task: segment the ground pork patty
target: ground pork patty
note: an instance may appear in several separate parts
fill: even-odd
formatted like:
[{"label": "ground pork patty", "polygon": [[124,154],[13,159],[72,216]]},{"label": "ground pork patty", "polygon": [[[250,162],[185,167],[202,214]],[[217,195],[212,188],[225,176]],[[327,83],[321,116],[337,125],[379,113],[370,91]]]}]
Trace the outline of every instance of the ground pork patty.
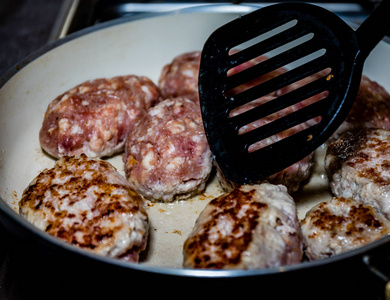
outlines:
[{"label": "ground pork patty", "polygon": [[115,77],[110,79],[97,79],[84,82],[54,99],[48,106],[39,135],[40,144],[45,151],[55,157],[85,154],[92,157],[110,156],[123,150],[127,133],[146,111],[150,107],[161,101],[159,90],[149,78],[132,75]]},{"label": "ground pork patty", "polygon": [[390,233],[390,221],[370,206],[366,206],[352,199],[342,198],[333,198],[331,201],[318,204],[307,213],[305,218],[302,223],[302,231],[306,256],[311,260],[322,259],[358,248],[379,239],[384,236]]},{"label": "ground pork patty", "polygon": [[[185,97],[199,103],[198,81],[201,56],[201,51],[195,51],[193,52],[184,53],[175,57],[171,62],[163,67],[158,83],[160,89],[162,94],[165,98]],[[243,84],[228,92],[229,95],[237,94],[265,81],[273,78],[285,72],[287,70],[280,68],[265,75]],[[256,58],[235,67],[228,71],[228,76],[238,73],[267,59],[265,56],[260,56]],[[282,89],[271,94],[282,93],[286,89]]]},{"label": "ground pork patty", "polygon": [[390,130],[390,94],[380,85],[376,82],[371,80],[366,76],[362,76],[358,94],[350,111],[346,119],[332,136],[331,141],[333,141],[343,133],[354,128],[362,127],[365,128],[378,128]]},{"label": "ground pork patty", "polygon": [[125,259],[134,262],[138,261],[139,252],[145,249],[147,241],[149,226],[147,214],[143,206],[141,197],[131,190],[130,186],[125,178],[117,172],[115,168],[107,162],[99,159],[88,158],[84,155],[78,157],[62,157],[52,169],[46,169],[37,176],[25,190],[19,204],[20,214],[37,227],[46,232],[71,244],[95,253],[111,257]]},{"label": "ground pork patty", "polygon": [[300,262],[303,254],[302,237],[294,201],[288,193],[284,186],[265,183],[259,185],[244,185],[211,201],[198,217],[194,229],[185,242],[184,247],[184,267],[189,268],[224,269],[247,269],[266,268],[278,266],[295,264]]},{"label": "ground pork patty", "polygon": [[127,139],[123,160],[125,164],[125,173],[132,187],[147,199],[168,202],[178,199],[187,198],[203,190],[212,168],[212,155],[205,135],[199,106],[190,100],[183,98],[174,98],[165,100],[149,110],[145,116],[139,121],[130,133]]},{"label": "ground pork patty", "polygon": [[164,98],[185,97],[192,100],[197,103],[199,103],[198,85],[198,78],[201,54],[200,50],[192,52],[184,53],[174,58],[171,63],[164,66],[161,72],[158,84]]},{"label": "ground pork patty", "polygon": [[325,166],[329,179],[331,189],[335,196],[339,197],[352,198],[381,212],[388,218],[390,217],[390,131],[379,129],[357,129],[346,133],[337,140],[329,145],[325,159]]}]

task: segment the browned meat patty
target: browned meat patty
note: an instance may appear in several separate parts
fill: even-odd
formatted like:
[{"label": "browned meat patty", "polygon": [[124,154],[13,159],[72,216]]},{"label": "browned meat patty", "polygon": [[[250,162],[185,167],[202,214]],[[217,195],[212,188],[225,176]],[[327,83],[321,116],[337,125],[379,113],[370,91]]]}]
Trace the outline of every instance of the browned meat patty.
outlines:
[{"label": "browned meat patty", "polygon": [[125,259],[134,262],[138,261],[139,253],[146,248],[149,227],[148,218],[141,199],[130,187],[126,179],[117,172],[115,168],[103,160],[88,158],[83,154],[81,157],[64,157],[58,160],[54,168],[45,170],[38,175],[25,190],[19,205],[21,215],[38,228],[54,236],[71,244],[95,253],[106,256]]},{"label": "browned meat patty", "polygon": [[260,185],[245,185],[235,189],[231,192],[213,200],[208,204],[199,217],[192,232],[185,242],[184,247],[184,267],[189,268],[224,269],[247,269],[266,268],[297,263],[301,261],[303,253],[302,246],[302,236],[294,200],[289,196],[285,187],[281,185],[275,185],[264,183]]},{"label": "browned meat patty", "polygon": [[334,198],[330,201],[320,203],[309,211],[302,223],[302,230],[306,256],[311,260],[323,259],[335,255],[355,249],[370,243],[390,233],[390,221],[370,206],[366,206],[352,199],[342,198]]},{"label": "browned meat patty", "polygon": [[128,137],[123,158],[126,175],[132,187],[146,199],[168,202],[189,197],[203,190],[212,168],[212,155],[208,145],[204,130],[199,106],[190,100],[183,98],[174,98],[165,100],[149,110],[145,116],[135,125]]},{"label": "browned meat patty", "polygon": [[39,135],[40,144],[45,151],[55,157],[85,154],[92,157],[99,157],[108,156],[123,151],[126,136],[128,132],[147,110],[161,100],[159,90],[149,78],[131,75],[127,76],[120,76],[109,79],[98,79],[84,82],[54,99],[48,106]]},{"label": "browned meat patty", "polygon": [[354,128],[362,127],[365,128],[378,128],[390,130],[390,95],[382,86],[366,77],[367,76],[362,76],[361,82],[357,96],[353,105],[346,119],[333,136],[332,140],[336,139],[343,133]]},{"label": "browned meat patty", "polygon": [[201,52],[196,51],[194,52],[185,53],[174,58],[171,63],[168,64],[163,67],[158,83],[160,89],[164,99],[180,97],[185,97],[199,104],[198,83],[198,78],[200,63]]},{"label": "browned meat patty", "polygon": [[379,129],[357,129],[346,133],[333,143],[328,146],[325,162],[325,167],[329,178],[331,190],[337,197],[352,198],[381,212],[388,218],[390,217],[390,131]]}]

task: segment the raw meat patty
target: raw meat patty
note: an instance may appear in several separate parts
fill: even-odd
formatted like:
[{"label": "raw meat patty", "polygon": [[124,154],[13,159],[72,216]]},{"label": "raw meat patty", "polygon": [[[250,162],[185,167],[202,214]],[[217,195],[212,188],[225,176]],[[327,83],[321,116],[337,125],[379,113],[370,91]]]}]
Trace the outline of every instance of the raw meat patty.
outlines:
[{"label": "raw meat patty", "polygon": [[266,268],[297,263],[301,261],[303,253],[302,247],[302,236],[294,201],[288,193],[284,186],[264,183],[260,185],[244,185],[235,189],[231,192],[213,200],[208,204],[199,217],[192,232],[185,242],[184,247],[184,267],[189,268],[224,269],[247,269]]},{"label": "raw meat patty", "polygon": [[[178,56],[173,59],[172,62],[163,67],[158,84],[164,98],[185,97],[192,100],[197,103],[199,102],[198,80],[201,56],[201,51],[195,51],[193,52],[185,53]],[[260,83],[275,77],[286,71],[285,69],[280,68],[259,78],[257,78],[247,83],[245,83],[233,89],[229,94],[237,94],[250,88]],[[247,62],[246,62],[229,70],[228,76],[238,73],[265,60],[267,57],[261,56]],[[283,91],[275,91],[273,94],[278,93]]]},{"label": "raw meat patty", "polygon": [[114,77],[110,79],[98,79],[85,82],[59,96],[49,104],[39,135],[40,144],[44,150],[55,157],[85,154],[92,157],[99,157],[108,156],[123,151],[126,136],[128,132],[147,110],[161,100],[159,90],[149,78],[131,75]]},{"label": "raw meat patty", "polygon": [[352,198],[381,212],[388,218],[390,217],[390,131],[379,129],[361,129],[348,132],[333,143],[328,146],[325,162],[325,167],[329,178],[331,190],[336,197]]},{"label": "raw meat patty", "polygon": [[147,199],[168,202],[189,197],[203,190],[212,168],[212,155],[205,136],[199,106],[190,100],[184,98],[166,99],[149,110],[145,116],[139,121],[130,133],[127,140],[123,158],[127,178],[134,189]]},{"label": "raw meat patty", "polygon": [[334,198],[328,202],[322,202],[310,210],[302,223],[302,230],[306,256],[311,260],[322,259],[361,247],[374,241],[390,233],[390,221],[385,218],[382,214],[376,211],[371,206],[366,206],[352,199],[342,198]]},{"label": "raw meat patty", "polygon": [[103,160],[88,158],[84,155],[78,157],[64,157],[58,160],[54,168],[45,170],[39,174],[25,190],[19,204],[20,214],[37,227],[46,232],[71,244],[95,253],[106,256],[125,259],[134,262],[138,262],[139,252],[145,249],[147,241],[149,225],[147,215],[142,203],[142,199],[131,189],[126,179],[117,172],[115,168]]},{"label": "raw meat patty", "polygon": [[163,67],[158,83],[159,87],[164,98],[185,97],[192,100],[197,103],[199,103],[198,85],[198,78],[200,62],[201,52],[196,51],[194,52],[185,53],[174,58],[171,63],[168,64]]},{"label": "raw meat patty", "polygon": [[362,76],[358,94],[352,107],[346,119],[331,138],[332,142],[343,133],[354,128],[360,127],[367,128],[378,128],[390,130],[390,95],[382,86],[366,77],[367,76]]}]

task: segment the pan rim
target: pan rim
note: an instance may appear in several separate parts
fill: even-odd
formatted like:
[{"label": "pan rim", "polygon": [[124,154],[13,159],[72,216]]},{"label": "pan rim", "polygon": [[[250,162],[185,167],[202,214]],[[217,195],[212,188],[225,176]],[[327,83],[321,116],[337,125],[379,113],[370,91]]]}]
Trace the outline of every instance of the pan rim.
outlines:
[{"label": "pan rim", "polygon": [[[58,47],[71,41],[97,31],[123,24],[151,18],[164,17],[177,14],[205,13],[214,14],[216,13],[211,10],[217,7],[225,7],[230,6],[225,4],[209,4],[211,5],[198,6],[180,9],[172,11],[162,12],[141,13],[138,15],[126,16],[95,25],[85,28],[54,41],[50,42],[34,51],[16,63],[1,75],[0,73],[0,89],[17,73],[21,71],[25,67],[36,59],[48,52]],[[262,7],[261,5],[239,4],[243,7],[247,7],[246,13]],[[238,12],[228,11],[224,13],[240,13]]]},{"label": "pan rim", "polygon": [[58,248],[62,251],[66,251],[71,254],[75,254],[96,261],[100,262],[123,269],[152,273],[158,275],[166,275],[186,277],[207,278],[221,279],[228,278],[238,278],[258,276],[273,275],[281,273],[291,273],[296,271],[300,271],[338,263],[338,262],[354,258],[363,260],[365,256],[369,256],[371,252],[385,245],[390,245],[390,234],[384,237],[363,247],[327,258],[314,261],[306,261],[291,265],[278,267],[244,270],[246,269],[234,270],[236,269],[226,270],[190,269],[183,268],[165,267],[149,265],[138,263],[132,263],[114,258],[103,256],[90,252],[69,244],[57,238],[50,235],[34,226],[18,214],[0,197],[0,210],[2,214],[6,214],[14,222],[19,226],[45,241]]},{"label": "pan rim", "polygon": [[[352,258],[363,257],[372,251],[386,244],[390,245],[390,235],[384,237],[374,242],[354,250],[321,260],[301,262],[293,265],[269,268],[246,270],[213,270],[193,269],[153,266],[151,265],[131,263],[117,259],[103,256],[78,248],[50,235],[34,226],[16,212],[6,203],[4,199],[0,196],[0,222],[2,222],[1,215],[5,215],[11,219],[14,223],[38,237],[63,250],[97,261],[122,268],[137,271],[147,272],[162,275],[167,275],[187,277],[208,278],[230,278],[260,276],[298,271],[335,263]],[[179,10],[159,13],[147,13],[134,16],[129,16],[99,24],[78,31],[56,41],[54,41],[36,50],[17,63],[7,71],[0,78],[0,89],[19,72],[30,63],[52,50],[71,41],[97,31],[122,24],[133,22],[150,18],[163,17],[180,13],[216,13],[214,12],[205,10],[203,6],[199,6]],[[260,8],[260,6],[252,5],[244,5],[253,10]],[[207,5],[208,8],[219,6],[226,6],[226,4],[217,4],[213,5]],[[390,43],[390,38],[385,38],[383,42]]]}]

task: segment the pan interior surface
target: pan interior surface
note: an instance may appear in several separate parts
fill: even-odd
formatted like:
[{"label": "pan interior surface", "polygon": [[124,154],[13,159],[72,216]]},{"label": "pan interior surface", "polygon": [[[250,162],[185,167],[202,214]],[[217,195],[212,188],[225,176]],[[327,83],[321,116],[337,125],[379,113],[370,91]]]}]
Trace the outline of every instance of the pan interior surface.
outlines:
[{"label": "pan interior surface", "polygon": [[[1,206],[5,204],[15,212],[2,210],[16,220],[21,219],[18,215],[18,203],[24,190],[29,184],[43,169],[54,167],[55,160],[43,152],[39,144],[38,135],[47,106],[57,96],[84,81],[97,78],[131,74],[147,76],[157,83],[162,68],[176,56],[185,52],[200,50],[210,33],[223,24],[237,17],[238,14],[193,13],[179,14],[172,13],[159,16],[102,26],[97,30],[87,30],[82,34],[72,36],[51,46],[49,50],[32,56],[34,59],[18,71],[9,79],[4,78],[1,82],[5,82],[0,89],[0,190]],[[132,268],[165,273],[173,273],[182,266],[182,245],[190,232],[199,214],[210,200],[223,193],[215,175],[210,179],[204,192],[190,199],[167,203],[146,203],[151,225],[149,245],[139,265],[136,265],[97,256],[78,249],[73,251],[110,263]],[[299,219],[303,219],[307,211],[317,203],[331,199],[325,172],[323,168],[324,148],[320,148],[316,154],[316,164],[313,176],[298,194],[294,196],[298,205]],[[390,45],[382,42],[372,53],[366,62],[364,73],[390,91]],[[180,275],[214,277],[251,275],[267,273],[267,270],[244,271],[232,271],[178,270]],[[121,155],[106,159],[115,166],[120,173],[125,174]],[[283,268],[284,271],[319,264],[314,262]],[[21,224],[28,226],[26,221],[20,220]],[[76,248],[66,244],[67,249]],[[274,269],[269,272],[277,272],[281,269]],[[43,232],[42,237],[48,236]]]}]

